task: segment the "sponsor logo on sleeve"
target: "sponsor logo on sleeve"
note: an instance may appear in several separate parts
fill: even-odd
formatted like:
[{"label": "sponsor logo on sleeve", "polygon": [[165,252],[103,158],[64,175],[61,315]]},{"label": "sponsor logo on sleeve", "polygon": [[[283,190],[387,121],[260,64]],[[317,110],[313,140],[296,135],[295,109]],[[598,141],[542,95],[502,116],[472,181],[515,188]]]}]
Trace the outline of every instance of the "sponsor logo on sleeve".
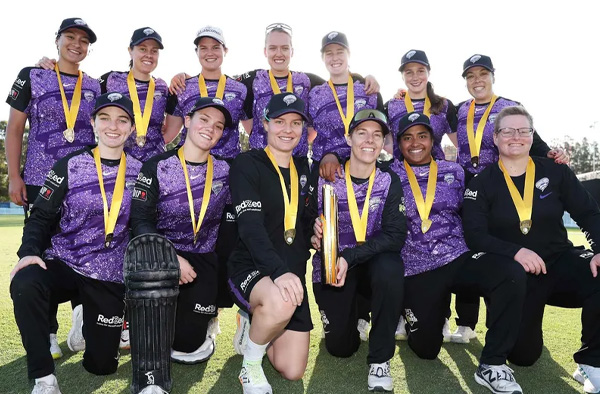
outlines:
[{"label": "sponsor logo on sleeve", "polygon": [[53,189],[49,187],[44,185],[45,186],[42,186],[40,190],[39,195],[46,200],[49,200],[51,197],[54,191]]},{"label": "sponsor logo on sleeve", "polygon": [[152,185],[152,178],[146,178],[144,174],[140,172],[138,175],[137,180],[137,182],[150,186]]},{"label": "sponsor logo on sleeve", "polygon": [[109,318],[99,313],[96,324],[101,326],[110,327],[122,327],[124,321],[124,317],[114,316]]},{"label": "sponsor logo on sleeve", "polygon": [[594,253],[588,250],[587,250],[583,252],[578,256],[583,259],[587,259],[593,257],[594,255]]},{"label": "sponsor logo on sleeve", "polygon": [[147,193],[145,190],[141,190],[135,187],[132,193],[132,198],[136,200],[142,201],[146,201],[147,199]]},{"label": "sponsor logo on sleeve", "polygon": [[216,306],[214,305],[203,306],[200,304],[196,303],[194,308],[194,312],[196,313],[212,315],[216,312]]},{"label": "sponsor logo on sleeve", "polygon": [[26,80],[22,80],[19,78],[17,78],[14,83],[14,86],[19,89],[22,89],[27,81]]},{"label": "sponsor logo on sleeve", "polygon": [[262,206],[261,201],[258,201],[246,200],[241,203],[235,207],[237,217],[246,212],[251,211],[260,212],[262,208]]},{"label": "sponsor logo on sleeve", "polygon": [[17,99],[19,95],[19,91],[18,91],[14,88],[12,88],[9,94],[9,96],[12,100],[16,100]]},{"label": "sponsor logo on sleeve", "polygon": [[478,191],[471,191],[471,190],[467,188],[464,193],[464,194],[463,198],[466,199],[474,200],[474,202],[477,198]]},{"label": "sponsor logo on sleeve", "polygon": [[234,214],[230,212],[226,212],[226,222],[233,223],[235,223],[236,219]]},{"label": "sponsor logo on sleeve", "polygon": [[65,177],[63,176],[61,177],[57,175],[54,171],[55,170],[50,170],[46,178],[46,180],[52,184],[57,187],[63,183]]},{"label": "sponsor logo on sleeve", "polygon": [[472,255],[472,259],[478,260],[476,259],[478,259],[482,256],[486,254],[486,252],[480,252],[476,253]]}]

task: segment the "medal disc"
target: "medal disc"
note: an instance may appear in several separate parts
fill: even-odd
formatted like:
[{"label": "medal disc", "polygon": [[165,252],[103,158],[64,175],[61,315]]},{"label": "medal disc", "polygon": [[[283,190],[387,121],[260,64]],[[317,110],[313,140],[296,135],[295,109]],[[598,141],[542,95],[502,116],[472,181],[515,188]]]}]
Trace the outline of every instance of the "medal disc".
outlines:
[{"label": "medal disc", "polygon": [[146,141],[146,136],[142,135],[138,135],[137,137],[136,135],[136,144],[141,148],[145,145]]},{"label": "medal disc", "polygon": [[284,232],[284,238],[287,244],[290,245],[293,243],[296,234],[296,230],[294,229],[289,229]]},{"label": "medal disc", "polygon": [[532,221],[530,220],[524,220],[520,222],[520,229],[523,234],[526,235],[528,234],[530,230],[532,225]]},{"label": "medal disc", "polygon": [[479,163],[479,157],[477,156],[475,156],[471,158],[471,163],[474,168],[478,168],[477,167]]},{"label": "medal disc", "polygon": [[421,229],[423,233],[425,233],[430,229],[432,222],[431,220],[427,219],[426,219],[422,221]]}]

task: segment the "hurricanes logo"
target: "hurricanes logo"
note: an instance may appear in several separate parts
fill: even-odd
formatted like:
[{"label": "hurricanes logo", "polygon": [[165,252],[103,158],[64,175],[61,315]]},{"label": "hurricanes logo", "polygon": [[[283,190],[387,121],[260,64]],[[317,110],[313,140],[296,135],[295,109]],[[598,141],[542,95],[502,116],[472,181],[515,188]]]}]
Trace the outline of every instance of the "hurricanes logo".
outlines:
[{"label": "hurricanes logo", "polygon": [[302,175],[300,178],[300,183],[302,188],[304,188],[307,182],[307,178],[306,175]]},{"label": "hurricanes logo", "polygon": [[329,33],[327,37],[328,37],[329,40],[333,40],[334,38],[338,36],[338,32],[332,32],[330,33]]},{"label": "hurricanes logo", "polygon": [[372,212],[376,211],[380,204],[380,198],[378,197],[374,197],[370,199],[369,204],[369,211]]},{"label": "hurricanes logo", "polygon": [[454,182],[455,178],[453,174],[446,174],[444,177],[444,181],[448,184],[450,184]]},{"label": "hurricanes logo", "polygon": [[94,93],[90,91],[86,91],[84,94],[84,97],[86,101],[91,102],[94,100],[95,100],[95,95]]},{"label": "hurricanes logo", "polygon": [[472,259],[478,260],[481,256],[485,255],[486,252],[480,252],[476,253],[472,255]]},{"label": "hurricanes logo", "polygon": [[404,214],[405,214],[406,210],[405,204],[405,200],[404,197],[401,197],[401,202],[399,206],[399,211]]},{"label": "hurricanes logo", "polygon": [[80,19],[75,19],[74,22],[75,24],[83,26],[87,25],[87,24],[84,20]]},{"label": "hurricanes logo", "polygon": [[148,36],[155,33],[155,31],[154,30],[150,28],[147,28],[143,30],[143,33],[147,36]]},{"label": "hurricanes logo", "polygon": [[217,98],[213,98],[212,102],[216,104],[224,106],[224,102],[221,99]]},{"label": "hurricanes logo", "polygon": [[292,104],[297,101],[297,99],[295,95],[291,94],[284,97],[283,98],[284,103],[288,106]]},{"label": "hurricanes logo", "polygon": [[585,251],[578,256],[581,258],[586,259],[594,256],[594,253],[590,251]]},{"label": "hurricanes logo", "polygon": [[320,310],[321,320],[323,325],[323,329],[326,330],[326,329],[330,322],[329,322],[328,318],[327,318],[324,310]]},{"label": "hurricanes logo", "polygon": [[416,51],[412,50],[410,51],[406,54],[406,58],[409,59],[411,59],[416,53]]},{"label": "hurricanes logo", "polygon": [[359,99],[355,101],[356,108],[358,109],[366,106],[367,103],[365,99]]},{"label": "hurricanes logo", "polygon": [[547,177],[543,177],[545,178],[540,179],[535,185],[536,188],[543,192],[547,187],[549,183],[549,179]]},{"label": "hurricanes logo", "polygon": [[477,61],[482,58],[481,57],[480,55],[475,55],[470,58],[470,62],[473,63],[477,62]]},{"label": "hurricanes logo", "polygon": [[408,120],[411,122],[413,122],[419,118],[420,114],[416,113],[414,113],[412,114],[408,117]]},{"label": "hurricanes logo", "polygon": [[212,192],[215,194],[220,194],[218,193],[222,190],[223,184],[221,181],[215,181],[217,182],[213,182],[212,187]]},{"label": "hurricanes logo", "polygon": [[294,89],[295,94],[297,95],[301,95],[303,91],[303,86],[295,86]]},{"label": "hurricanes logo", "polygon": [[112,93],[107,96],[108,100],[110,100],[112,102],[122,99],[123,96],[119,93]]},{"label": "hurricanes logo", "polygon": [[227,101],[231,101],[235,99],[236,96],[235,93],[226,93],[224,96],[224,97]]},{"label": "hurricanes logo", "polygon": [[414,314],[411,309],[405,309],[405,317],[407,322],[412,326],[416,323],[418,322],[418,320]]}]

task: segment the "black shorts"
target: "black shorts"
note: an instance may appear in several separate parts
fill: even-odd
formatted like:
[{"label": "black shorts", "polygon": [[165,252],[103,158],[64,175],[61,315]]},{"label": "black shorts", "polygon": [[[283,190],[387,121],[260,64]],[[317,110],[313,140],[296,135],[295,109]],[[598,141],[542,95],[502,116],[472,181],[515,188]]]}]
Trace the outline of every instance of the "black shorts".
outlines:
[{"label": "black shorts", "polygon": [[[232,293],[235,304],[251,316],[252,312],[249,299],[254,286],[265,276],[255,269],[246,269],[229,278],[228,284]],[[307,290],[304,281],[301,277],[304,294],[303,300],[301,304],[295,311],[285,329],[300,332],[308,332],[312,330],[313,326],[309,307]]]}]

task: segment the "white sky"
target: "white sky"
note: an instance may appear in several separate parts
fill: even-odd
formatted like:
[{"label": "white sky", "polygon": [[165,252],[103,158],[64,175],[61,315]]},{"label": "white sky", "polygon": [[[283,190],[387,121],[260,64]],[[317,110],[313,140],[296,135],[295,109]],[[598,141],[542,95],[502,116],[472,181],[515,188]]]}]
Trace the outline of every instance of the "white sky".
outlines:
[{"label": "white sky", "polygon": [[[197,1],[100,1],[64,2],[31,0],[27,1],[4,1],[1,7],[0,36],[3,42],[3,58],[0,84],[7,94],[20,69],[33,64],[43,55],[56,56],[54,37],[62,18],[81,17],[92,27],[98,38],[81,69],[95,78],[110,70],[125,71],[129,60],[127,49],[133,29],[149,25],[162,35],[165,46],[154,74],[168,81],[179,70],[196,75],[200,69],[193,43],[197,29],[208,24],[223,28],[229,50],[222,69],[229,75],[268,66],[263,54],[265,26],[274,22],[283,22],[291,25],[294,31],[292,69],[328,76],[320,57],[320,43],[323,36],[333,29],[347,33],[351,48],[350,66],[353,72],[374,75],[380,83],[384,101],[390,99],[398,87],[404,87],[398,68],[402,54],[411,49],[425,49],[432,66],[430,79],[438,93],[457,103],[469,98],[461,73],[463,61],[476,52],[491,56],[496,70],[495,93],[523,103],[534,116],[536,128],[547,142],[565,135],[578,139],[600,133],[600,123],[593,129],[589,126],[600,119],[600,2],[595,0],[547,1],[410,1],[273,1],[201,0]],[[9,106],[3,103],[0,119],[8,119]],[[133,4],[144,4],[137,10]]]}]

